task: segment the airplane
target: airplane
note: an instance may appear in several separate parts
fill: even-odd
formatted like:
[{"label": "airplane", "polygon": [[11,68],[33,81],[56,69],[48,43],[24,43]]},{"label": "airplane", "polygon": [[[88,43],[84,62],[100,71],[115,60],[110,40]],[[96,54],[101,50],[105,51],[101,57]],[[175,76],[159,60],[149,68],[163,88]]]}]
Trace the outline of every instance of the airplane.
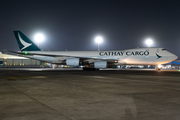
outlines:
[{"label": "airplane", "polygon": [[113,50],[93,51],[44,51],[42,50],[34,43],[20,31],[18,30],[19,31],[14,31],[14,34],[18,44],[21,51],[15,52],[17,51],[7,51],[10,52],[15,53],[21,56],[28,58],[46,62],[59,65],[64,65],[76,67],[83,66],[83,70],[96,70],[114,67],[120,65],[157,65],[156,69],[161,71],[161,67],[157,67],[159,65],[171,62],[177,59],[178,57],[172,53],[163,48],[149,48],[151,47],[145,48],[128,49],[124,50]]}]

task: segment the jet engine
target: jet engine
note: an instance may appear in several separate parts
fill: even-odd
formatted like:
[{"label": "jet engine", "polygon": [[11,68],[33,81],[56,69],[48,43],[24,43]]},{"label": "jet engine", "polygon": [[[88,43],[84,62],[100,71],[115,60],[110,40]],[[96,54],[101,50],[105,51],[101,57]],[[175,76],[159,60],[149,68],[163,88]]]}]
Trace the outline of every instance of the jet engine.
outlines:
[{"label": "jet engine", "polygon": [[95,62],[94,63],[94,68],[99,69],[103,69],[107,68],[107,61],[97,61]]},{"label": "jet engine", "polygon": [[66,60],[66,65],[69,66],[79,66],[79,63],[80,59],[78,58],[70,58]]}]

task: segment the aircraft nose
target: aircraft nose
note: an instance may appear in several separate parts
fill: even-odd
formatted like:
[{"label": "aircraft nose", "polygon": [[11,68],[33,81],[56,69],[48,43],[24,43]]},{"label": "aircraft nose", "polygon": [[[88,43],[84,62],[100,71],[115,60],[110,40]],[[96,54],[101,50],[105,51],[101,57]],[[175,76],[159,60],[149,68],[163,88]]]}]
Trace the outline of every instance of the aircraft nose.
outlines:
[{"label": "aircraft nose", "polygon": [[175,55],[175,59],[178,59],[178,56]]},{"label": "aircraft nose", "polygon": [[174,60],[178,59],[178,56],[177,56],[173,54],[172,59]]}]

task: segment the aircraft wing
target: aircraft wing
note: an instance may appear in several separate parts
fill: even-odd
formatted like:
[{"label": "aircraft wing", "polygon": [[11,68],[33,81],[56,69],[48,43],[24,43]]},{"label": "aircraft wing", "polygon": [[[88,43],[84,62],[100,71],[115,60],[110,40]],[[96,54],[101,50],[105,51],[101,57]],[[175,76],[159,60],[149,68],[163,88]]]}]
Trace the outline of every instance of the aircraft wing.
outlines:
[{"label": "aircraft wing", "polygon": [[67,57],[80,58],[84,60],[92,59],[95,60],[99,60],[112,61],[117,61],[117,59],[109,59],[103,58],[89,57],[84,57],[76,56],[62,55],[54,55],[48,54],[34,53],[29,53],[25,54],[25,52],[20,52],[12,51],[8,50],[7,52],[15,53],[21,55],[23,55],[24,58],[27,54],[27,56],[30,55],[37,55],[42,56],[55,57]]}]

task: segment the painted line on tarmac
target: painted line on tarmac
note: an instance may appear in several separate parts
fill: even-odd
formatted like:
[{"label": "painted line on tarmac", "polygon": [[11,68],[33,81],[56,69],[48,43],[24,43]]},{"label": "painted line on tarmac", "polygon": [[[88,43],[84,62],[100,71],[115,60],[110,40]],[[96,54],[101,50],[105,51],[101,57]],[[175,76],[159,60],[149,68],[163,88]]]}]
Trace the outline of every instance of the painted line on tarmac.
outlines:
[{"label": "painted line on tarmac", "polygon": [[[166,83],[158,82],[154,81],[156,82],[153,81],[141,80],[132,80],[125,78],[121,78],[120,80],[117,78],[103,77],[105,76],[100,77],[102,76],[94,77],[96,76],[87,76],[85,77],[90,77],[96,79],[103,79],[101,78],[105,79],[114,80],[124,81],[128,81],[141,82],[148,83],[152,83],[157,84],[155,83],[160,84],[174,85],[180,85],[180,84],[174,83]],[[132,76],[131,78],[133,78]]]},{"label": "painted line on tarmac", "polygon": [[75,120],[73,118],[69,116],[62,112],[60,112],[60,111],[55,109],[49,105],[40,100],[33,96],[28,94],[25,92],[17,88],[10,84],[6,83],[6,85],[7,85],[19,92],[24,95],[37,102],[44,106],[48,107],[50,109],[55,111],[61,115],[66,117],[70,120]]},{"label": "painted line on tarmac", "polygon": [[36,78],[38,79],[41,78],[39,79],[44,78],[48,78],[44,76],[31,76],[29,77],[4,77],[7,79],[25,79]]}]

